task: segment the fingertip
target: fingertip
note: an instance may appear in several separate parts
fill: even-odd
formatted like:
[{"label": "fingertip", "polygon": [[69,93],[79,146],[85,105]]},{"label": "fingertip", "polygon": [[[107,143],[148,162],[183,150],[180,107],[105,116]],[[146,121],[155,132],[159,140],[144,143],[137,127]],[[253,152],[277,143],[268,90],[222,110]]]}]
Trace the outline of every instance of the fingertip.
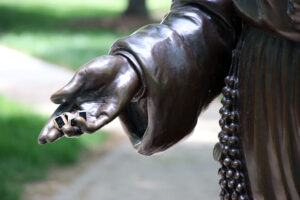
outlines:
[{"label": "fingertip", "polygon": [[78,71],[73,77],[70,82],[69,82],[63,87],[52,95],[50,99],[51,99],[51,101],[57,104],[61,104],[66,102],[70,99],[81,89],[85,82],[84,80],[85,74],[85,70],[78,70]]},{"label": "fingertip", "polygon": [[44,136],[42,136],[38,138],[38,144],[42,145],[47,143],[46,137]]},{"label": "fingertip", "polygon": [[49,129],[48,126],[45,126],[41,131],[38,137],[38,142],[41,146],[42,145],[47,143],[46,136],[48,132]]},{"label": "fingertip", "polygon": [[52,143],[59,139],[61,137],[61,133],[57,130],[56,129],[52,129],[46,136],[46,138],[47,142]]},{"label": "fingertip", "polygon": [[66,102],[67,100],[64,96],[64,95],[59,92],[57,92],[53,94],[50,98],[51,101],[56,104],[62,104]]}]

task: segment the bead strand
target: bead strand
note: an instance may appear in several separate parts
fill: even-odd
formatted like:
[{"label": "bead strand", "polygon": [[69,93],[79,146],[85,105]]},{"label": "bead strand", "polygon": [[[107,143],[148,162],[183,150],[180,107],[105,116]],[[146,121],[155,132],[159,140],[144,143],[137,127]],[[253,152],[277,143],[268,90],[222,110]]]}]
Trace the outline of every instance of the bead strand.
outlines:
[{"label": "bead strand", "polygon": [[220,195],[220,200],[248,200],[247,190],[246,186],[245,177],[243,171],[244,169],[242,165],[239,141],[238,132],[239,134],[239,119],[237,107],[238,90],[237,67],[239,54],[236,50],[233,53],[233,59],[232,68],[229,76],[225,77],[225,86],[222,91],[223,97],[221,101],[223,107],[219,110],[221,117],[219,123],[221,130],[218,136],[219,138],[219,143],[216,144],[214,150],[214,156],[215,160],[219,161],[222,166],[219,170],[218,173],[221,178],[219,182],[221,189]]}]

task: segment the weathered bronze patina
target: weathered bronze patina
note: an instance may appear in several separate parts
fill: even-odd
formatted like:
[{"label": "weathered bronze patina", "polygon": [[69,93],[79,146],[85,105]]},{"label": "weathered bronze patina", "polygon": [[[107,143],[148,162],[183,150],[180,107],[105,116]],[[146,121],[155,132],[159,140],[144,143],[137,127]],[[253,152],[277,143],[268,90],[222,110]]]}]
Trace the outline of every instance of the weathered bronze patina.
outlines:
[{"label": "weathered bronze patina", "polygon": [[[131,35],[115,42],[110,51],[110,56],[99,57],[82,67],[68,84],[50,97],[54,103],[61,104],[39,135],[39,143],[43,144],[55,141],[64,135],[69,137],[78,136],[83,132],[92,133],[119,116],[132,143],[139,153],[147,155],[162,151],[172,146],[190,133],[196,124],[198,115],[223,90],[224,97],[222,101],[224,106],[220,111],[222,118],[220,122],[222,130],[219,136],[220,142],[215,149],[215,158],[223,164],[219,172],[222,178],[220,184],[222,188],[221,199],[294,200],[300,199],[300,47],[300,3],[292,0],[174,0],[170,11],[160,24],[154,24],[143,27]],[[76,113],[83,110],[88,113],[86,120],[79,115],[71,120],[59,130],[55,128],[53,119],[66,112]]]}]

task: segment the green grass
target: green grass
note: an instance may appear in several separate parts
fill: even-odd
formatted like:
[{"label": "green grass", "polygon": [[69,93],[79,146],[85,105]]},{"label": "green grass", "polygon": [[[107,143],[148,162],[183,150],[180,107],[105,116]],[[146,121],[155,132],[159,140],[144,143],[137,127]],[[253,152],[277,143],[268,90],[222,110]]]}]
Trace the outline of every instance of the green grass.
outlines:
[{"label": "green grass", "polygon": [[[131,31],[125,33],[121,33],[111,29],[105,29],[100,27],[90,28],[80,28],[68,25],[69,20],[81,18],[113,18],[118,16],[126,8],[127,0],[53,0],[49,1],[43,0],[0,0],[0,43],[5,45],[25,52],[32,55],[54,63],[75,69],[97,56],[107,54],[109,48],[114,41],[121,37],[128,35]],[[148,0],[148,6],[151,11],[161,11],[168,10],[169,5],[171,0]]]},{"label": "green grass", "polygon": [[64,138],[54,143],[41,146],[37,142],[37,137],[41,129],[46,121],[46,117],[33,113],[16,103],[7,100],[0,96],[0,200],[18,200],[21,193],[24,183],[45,178],[50,167],[54,165],[64,165],[74,163],[78,157],[80,151],[94,145],[98,145],[106,139],[107,135],[103,133],[99,133],[91,135],[85,135],[76,139],[68,139]]}]

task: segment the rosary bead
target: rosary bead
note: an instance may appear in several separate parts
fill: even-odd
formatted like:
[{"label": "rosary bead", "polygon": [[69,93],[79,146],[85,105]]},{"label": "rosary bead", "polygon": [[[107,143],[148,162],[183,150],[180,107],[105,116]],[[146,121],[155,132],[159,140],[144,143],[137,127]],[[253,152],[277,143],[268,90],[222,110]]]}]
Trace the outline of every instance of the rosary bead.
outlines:
[{"label": "rosary bead", "polygon": [[237,90],[231,90],[230,93],[231,98],[234,99],[237,97]]},{"label": "rosary bead", "polygon": [[236,171],[234,174],[233,178],[236,180],[237,180],[241,177],[240,172]]},{"label": "rosary bead", "polygon": [[221,145],[222,151],[223,154],[227,154],[229,150],[230,149],[228,145],[223,145],[222,147]]},{"label": "rosary bead", "polygon": [[238,117],[238,113],[236,111],[232,111],[230,115],[230,119],[233,120],[237,119]]},{"label": "rosary bead", "polygon": [[238,192],[242,192],[245,187],[244,188],[244,183],[239,183],[238,185],[237,183],[236,190]]},{"label": "rosary bead", "polygon": [[221,127],[225,125],[225,120],[224,119],[220,119],[219,122],[219,124]]},{"label": "rosary bead", "polygon": [[218,172],[218,174],[221,178],[225,178],[226,171],[224,170],[226,169],[220,168]]},{"label": "rosary bead", "polygon": [[233,86],[235,82],[234,77],[230,76],[226,76],[224,80],[224,83],[225,81],[226,85],[231,86]]},{"label": "rosary bead", "polygon": [[222,138],[221,137],[221,142],[226,143],[228,141],[229,137],[228,135],[224,134]]},{"label": "rosary bead", "polygon": [[219,131],[218,137],[220,141],[222,137],[223,139],[223,137],[225,134],[225,133],[221,131],[220,133]]},{"label": "rosary bead", "polygon": [[222,91],[223,95],[227,97],[229,97],[231,94],[232,93],[230,88],[226,86],[222,89]]},{"label": "rosary bead", "polygon": [[221,179],[219,183],[221,188],[224,189],[225,189],[227,185],[227,181],[225,179]]},{"label": "rosary bead", "polygon": [[225,107],[221,107],[219,110],[219,114],[222,115],[223,115],[224,111],[225,113],[226,108]]},{"label": "rosary bead", "polygon": [[226,178],[231,178],[234,174],[234,172],[230,169],[226,171]]},{"label": "rosary bead", "polygon": [[225,103],[225,106],[229,107],[232,103],[232,100],[228,99],[227,99]]},{"label": "rosary bead", "polygon": [[227,157],[228,158],[225,158],[223,162],[224,166],[229,166],[231,162],[231,159]]},{"label": "rosary bead", "polygon": [[247,195],[240,195],[238,200],[248,200],[249,199]]},{"label": "rosary bead", "polygon": [[226,107],[230,106],[232,102],[229,98],[223,97],[221,101],[222,104]]},{"label": "rosary bead", "polygon": [[238,200],[238,193],[234,191],[233,190],[231,197],[232,200]]},{"label": "rosary bead", "polygon": [[234,157],[238,155],[239,155],[239,151],[236,149],[230,149],[229,151],[229,155],[233,156]]},{"label": "rosary bead", "polygon": [[233,86],[235,82],[234,76],[233,78],[232,75],[229,79],[228,84],[229,86]]},{"label": "rosary bead", "polygon": [[222,131],[226,134],[227,132],[228,134],[230,130],[228,125],[224,125],[222,128]]},{"label": "rosary bead", "polygon": [[236,132],[238,129],[238,125],[234,123],[231,123],[229,126],[230,131],[232,132]]},{"label": "rosary bead", "polygon": [[229,144],[234,145],[238,144],[238,137],[234,136],[230,136],[232,137],[229,137]]},{"label": "rosary bead", "polygon": [[227,97],[223,97],[221,100],[221,103],[224,105],[227,99]]},{"label": "rosary bead", "polygon": [[220,108],[219,112],[221,115],[226,111],[228,111],[226,107],[225,108],[224,106]]},{"label": "rosary bead", "polygon": [[235,181],[233,180],[229,180],[228,183],[228,188],[233,189],[234,189],[235,185]]},{"label": "rosary bead", "polygon": [[228,119],[230,115],[230,112],[226,110],[222,115],[223,120],[224,119]]},{"label": "rosary bead", "polygon": [[230,194],[228,193],[227,192],[224,196],[224,200],[230,200]]},{"label": "rosary bead", "polygon": [[224,192],[226,191],[222,189],[219,195],[220,199],[220,200],[224,200],[224,196],[226,192]]},{"label": "rosary bead", "polygon": [[232,167],[236,169],[241,165],[241,161],[237,160],[234,160],[231,164]]},{"label": "rosary bead", "polygon": [[229,85],[229,84],[231,77],[230,76],[226,76],[224,80],[225,84]]}]

